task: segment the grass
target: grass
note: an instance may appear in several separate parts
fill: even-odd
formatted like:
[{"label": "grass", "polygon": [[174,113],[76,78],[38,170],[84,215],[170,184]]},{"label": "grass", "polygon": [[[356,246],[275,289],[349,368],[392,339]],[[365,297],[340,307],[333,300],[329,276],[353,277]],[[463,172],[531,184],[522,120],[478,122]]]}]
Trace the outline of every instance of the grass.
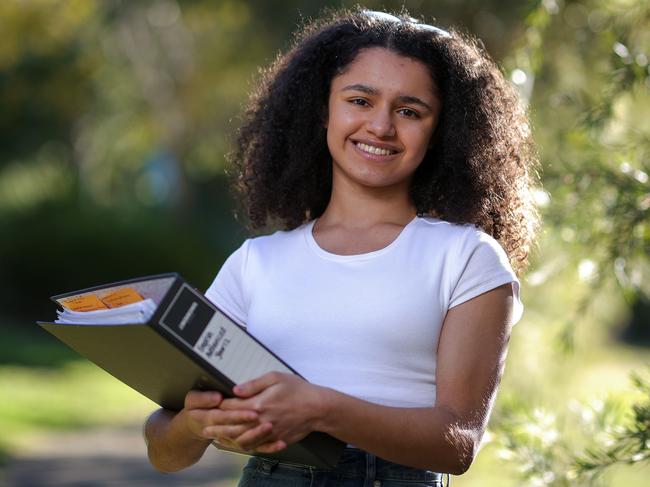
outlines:
[{"label": "grass", "polygon": [[85,426],[133,422],[156,406],[94,365],[82,361],[70,363],[56,370],[38,369],[14,366],[0,368],[0,396],[11,399],[0,404],[0,428],[5,439],[17,440],[23,433],[36,429],[66,429]]}]

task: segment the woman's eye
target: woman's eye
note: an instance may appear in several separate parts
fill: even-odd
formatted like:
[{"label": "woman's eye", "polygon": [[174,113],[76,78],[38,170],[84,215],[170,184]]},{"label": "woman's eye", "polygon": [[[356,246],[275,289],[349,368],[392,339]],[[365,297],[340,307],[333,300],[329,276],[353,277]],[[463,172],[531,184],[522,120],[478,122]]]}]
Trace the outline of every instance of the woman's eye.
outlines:
[{"label": "woman's eye", "polygon": [[408,118],[419,118],[419,114],[413,110],[408,108],[403,108],[399,110],[397,111]]},{"label": "woman's eye", "polygon": [[368,104],[368,103],[365,99],[361,98],[356,98],[349,101],[353,104],[354,104],[362,106],[367,106]]}]

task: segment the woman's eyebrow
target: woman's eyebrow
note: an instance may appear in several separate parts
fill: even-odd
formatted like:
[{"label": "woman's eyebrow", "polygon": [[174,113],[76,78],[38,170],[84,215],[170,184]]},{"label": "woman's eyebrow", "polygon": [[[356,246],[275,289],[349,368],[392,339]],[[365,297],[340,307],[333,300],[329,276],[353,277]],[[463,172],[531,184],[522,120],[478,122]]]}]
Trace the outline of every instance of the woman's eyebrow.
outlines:
[{"label": "woman's eyebrow", "polygon": [[351,84],[353,85],[348,85],[344,87],[341,91],[360,91],[369,94],[374,95],[378,95],[380,92],[376,89],[367,85],[359,84]]},{"label": "woman's eyebrow", "polygon": [[420,105],[427,109],[427,110],[432,111],[432,107],[428,104],[419,98],[414,96],[406,95],[402,95],[397,97],[397,100],[402,103],[413,104]]},{"label": "woman's eyebrow", "polygon": [[[376,96],[381,94],[380,90],[370,86],[362,84],[352,84],[344,87],[341,91],[359,91],[367,94]],[[396,99],[399,103],[403,103],[420,105],[427,109],[427,110],[432,111],[432,107],[427,103],[418,97],[410,95],[399,95]]]}]

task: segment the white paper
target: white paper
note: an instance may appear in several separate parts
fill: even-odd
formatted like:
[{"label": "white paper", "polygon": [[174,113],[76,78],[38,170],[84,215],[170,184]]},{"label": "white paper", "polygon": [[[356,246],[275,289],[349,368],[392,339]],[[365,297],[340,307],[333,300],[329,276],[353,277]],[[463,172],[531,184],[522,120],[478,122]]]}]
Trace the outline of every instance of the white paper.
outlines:
[{"label": "white paper", "polygon": [[111,309],[100,310],[84,312],[77,312],[65,309],[63,311],[57,310],[58,319],[54,323],[67,324],[135,324],[147,322],[156,310],[156,305],[152,299],[147,299],[137,302]]}]

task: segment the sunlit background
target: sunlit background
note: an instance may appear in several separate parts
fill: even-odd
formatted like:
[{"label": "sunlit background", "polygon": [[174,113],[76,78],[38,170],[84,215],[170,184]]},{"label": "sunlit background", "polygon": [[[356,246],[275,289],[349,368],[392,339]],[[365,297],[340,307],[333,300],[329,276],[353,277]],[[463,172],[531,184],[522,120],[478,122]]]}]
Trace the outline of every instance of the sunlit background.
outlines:
[{"label": "sunlit background", "polygon": [[[357,2],[233,0],[144,1],[94,0],[3,0],[0,4],[0,392],[0,480],[15,486],[39,485],[23,479],[17,465],[47,466],[63,438],[79,437],[87,449],[108,453],[96,456],[110,479],[111,432],[134,432],[136,443],[128,454],[147,469],[138,426],[154,405],[45,335],[34,322],[55,317],[51,295],[109,281],[175,270],[199,288],[206,289],[225,258],[248,234],[234,217],[236,209],[227,185],[225,156],[238,124],[238,114],[259,69],[287,47],[296,24],[319,13],[324,6],[352,5]],[[399,9],[403,3],[412,14],[443,27],[456,26],[481,38],[528,106],[542,164],[537,200],[545,221],[538,246],[522,285],[526,314],[514,330],[507,369],[483,449],[469,473],[452,481],[458,487],[520,486],[646,485],[650,474],[650,181],[650,3],[639,0],[440,0],[424,1],[366,1],[370,9]],[[235,469],[210,474],[212,483],[186,478],[181,485],[236,485]],[[122,469],[111,483],[53,483],[48,485],[163,485],[128,479]],[[59,466],[84,456],[81,447],[56,457]]]}]

